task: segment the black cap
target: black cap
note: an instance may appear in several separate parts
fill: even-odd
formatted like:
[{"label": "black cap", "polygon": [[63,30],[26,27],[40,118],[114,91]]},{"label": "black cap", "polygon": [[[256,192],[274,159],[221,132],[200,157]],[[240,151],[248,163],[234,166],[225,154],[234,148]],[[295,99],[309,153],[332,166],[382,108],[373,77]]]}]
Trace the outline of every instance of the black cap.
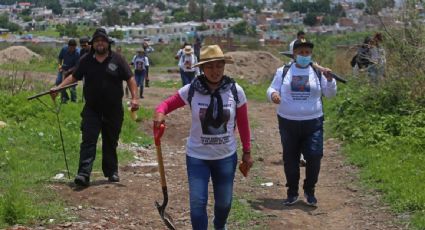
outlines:
[{"label": "black cap", "polygon": [[77,46],[77,43],[75,39],[70,39],[68,42],[68,46]]},{"label": "black cap", "polygon": [[299,39],[295,41],[293,47],[294,50],[300,47],[307,47],[312,49],[314,48],[314,44],[311,42],[305,39]]},{"label": "black cap", "polygon": [[88,43],[90,39],[89,38],[88,36],[84,36],[80,38],[79,41],[80,45],[83,43]]},{"label": "black cap", "polygon": [[93,35],[91,40],[90,43],[92,44],[94,40],[95,39],[99,37],[103,37],[104,38],[110,43],[112,42],[111,38],[110,40],[107,33],[105,29],[103,28],[97,28]]}]

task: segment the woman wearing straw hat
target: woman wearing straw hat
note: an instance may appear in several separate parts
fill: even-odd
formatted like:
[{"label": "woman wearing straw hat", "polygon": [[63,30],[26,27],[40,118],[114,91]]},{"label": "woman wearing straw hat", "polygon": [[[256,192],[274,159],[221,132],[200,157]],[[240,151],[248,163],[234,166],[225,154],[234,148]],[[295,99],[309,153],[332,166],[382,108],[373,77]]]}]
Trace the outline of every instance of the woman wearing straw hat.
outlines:
[{"label": "woman wearing straw hat", "polygon": [[195,77],[195,76],[199,75],[199,69],[196,65],[198,61],[196,56],[194,54],[193,49],[191,45],[187,45],[182,49],[183,53],[179,59],[179,63],[178,65],[180,69],[180,72],[182,81],[182,85],[190,84]]},{"label": "woman wearing straw hat", "polygon": [[183,86],[178,92],[158,105],[154,118],[154,128],[158,128],[165,120],[165,115],[180,107],[188,104],[191,108],[192,118],[190,134],[186,146],[186,161],[189,185],[190,197],[191,220],[193,229],[207,229],[208,225],[207,207],[208,199],[208,184],[211,176],[214,193],[214,229],[226,229],[227,218],[231,208],[233,189],[233,184],[237,162],[237,143],[234,130],[237,124],[243,148],[242,163],[249,169],[253,163],[250,152],[250,132],[247,113],[247,103],[244,91],[232,78],[224,75],[225,65],[233,63],[232,59],[225,57],[219,46],[211,45],[202,49],[200,55],[200,62],[196,64],[202,69],[203,74],[196,77],[191,84]]}]

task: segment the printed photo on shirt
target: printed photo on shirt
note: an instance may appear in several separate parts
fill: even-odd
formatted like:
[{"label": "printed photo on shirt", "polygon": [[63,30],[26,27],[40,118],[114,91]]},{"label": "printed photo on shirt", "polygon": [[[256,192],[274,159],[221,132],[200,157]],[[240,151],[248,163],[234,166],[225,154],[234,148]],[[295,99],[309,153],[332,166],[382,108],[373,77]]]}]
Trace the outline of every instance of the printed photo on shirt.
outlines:
[{"label": "printed photo on shirt", "polygon": [[309,76],[307,75],[294,75],[293,77],[292,75],[291,88],[291,93],[293,100],[298,100],[296,101],[303,100],[307,100],[307,99],[310,95],[310,87]]},{"label": "printed photo on shirt", "polygon": [[202,130],[203,134],[208,135],[216,135],[223,134],[227,133],[227,124],[230,118],[230,110],[226,108],[223,108],[223,113],[221,117],[218,117],[218,116],[217,112],[213,112],[213,114],[207,114],[207,108],[200,108],[199,114],[200,122],[201,120]]}]

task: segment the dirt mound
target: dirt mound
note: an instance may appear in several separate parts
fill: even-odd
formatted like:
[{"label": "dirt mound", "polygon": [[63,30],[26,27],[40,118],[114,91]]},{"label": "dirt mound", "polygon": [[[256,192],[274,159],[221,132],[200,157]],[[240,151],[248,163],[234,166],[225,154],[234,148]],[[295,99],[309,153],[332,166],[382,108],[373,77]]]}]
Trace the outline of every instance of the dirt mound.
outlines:
[{"label": "dirt mound", "polygon": [[225,74],[235,78],[245,79],[250,82],[257,83],[267,79],[271,80],[275,73],[277,68],[283,65],[283,63],[280,59],[268,52],[262,51],[239,51],[235,52],[230,52],[226,53],[226,56],[230,56],[235,60],[235,64],[226,65]]},{"label": "dirt mound", "polygon": [[18,62],[28,63],[33,59],[41,59],[41,56],[38,54],[23,46],[12,46],[0,51],[0,64]]}]

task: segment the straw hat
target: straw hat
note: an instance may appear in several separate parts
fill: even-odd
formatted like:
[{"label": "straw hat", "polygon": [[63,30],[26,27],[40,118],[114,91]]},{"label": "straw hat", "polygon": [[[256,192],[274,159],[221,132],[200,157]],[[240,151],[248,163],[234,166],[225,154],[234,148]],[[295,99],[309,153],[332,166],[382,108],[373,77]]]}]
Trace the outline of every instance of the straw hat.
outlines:
[{"label": "straw hat", "polygon": [[200,56],[200,61],[193,66],[198,66],[206,63],[215,61],[224,60],[226,64],[233,64],[234,62],[232,58],[230,57],[225,57],[221,49],[218,45],[210,45],[208,46],[204,47],[201,49]]},{"label": "straw hat", "polygon": [[192,46],[190,45],[186,45],[183,50],[184,53],[187,54],[192,54],[193,52]]}]

